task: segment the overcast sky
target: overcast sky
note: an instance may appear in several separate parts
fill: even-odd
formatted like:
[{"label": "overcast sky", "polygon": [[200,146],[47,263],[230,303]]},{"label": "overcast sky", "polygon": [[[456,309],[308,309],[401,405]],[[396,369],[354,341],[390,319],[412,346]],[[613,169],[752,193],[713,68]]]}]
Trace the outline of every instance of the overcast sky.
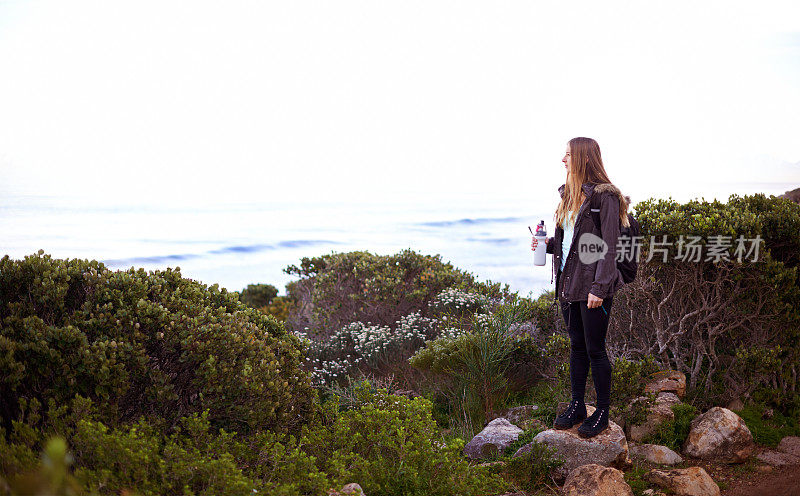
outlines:
[{"label": "overcast sky", "polygon": [[800,2],[709,1],[553,2],[519,1],[223,1],[57,1],[0,1],[0,193],[78,196],[89,202],[156,203],[230,202],[250,199],[356,201],[432,193],[524,195],[539,186],[551,191],[563,182],[562,156],[567,139],[580,135],[598,139],[611,181],[636,191],[669,193],[670,184],[719,178],[724,181],[800,182]]}]

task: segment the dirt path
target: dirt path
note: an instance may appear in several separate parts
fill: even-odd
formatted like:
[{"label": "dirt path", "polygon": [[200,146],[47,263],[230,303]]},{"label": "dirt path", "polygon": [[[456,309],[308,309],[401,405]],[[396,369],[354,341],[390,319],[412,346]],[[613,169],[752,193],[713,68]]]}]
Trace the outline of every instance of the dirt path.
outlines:
[{"label": "dirt path", "polygon": [[721,492],[722,496],[800,496],[800,465],[793,465],[773,469],[772,471],[764,473],[760,472],[750,473],[730,481],[728,489]]}]

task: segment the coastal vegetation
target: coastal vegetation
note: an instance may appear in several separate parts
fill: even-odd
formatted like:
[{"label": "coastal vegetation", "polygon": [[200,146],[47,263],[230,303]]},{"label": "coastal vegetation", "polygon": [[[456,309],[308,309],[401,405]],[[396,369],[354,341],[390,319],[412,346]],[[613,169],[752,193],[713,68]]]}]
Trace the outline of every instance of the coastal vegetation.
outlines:
[{"label": "coastal vegetation", "polygon": [[[19,260],[3,257],[0,268],[0,494],[238,494],[317,495],[356,481],[368,495],[489,495],[518,490],[549,495],[556,486],[550,474],[565,461],[542,445],[521,456],[512,456],[554,421],[559,402],[569,400],[569,342],[553,292],[522,297],[498,282],[483,282],[437,257],[405,250],[388,256],[361,251],[305,258],[285,270],[296,277],[281,297],[270,284],[254,284],[237,293],[184,278],[179,269],[111,271],[97,261],[54,259],[41,251]],[[798,435],[800,410],[800,205],[775,197],[734,195],[726,202],[647,200],[634,207],[644,236],[639,275],[616,295],[608,340],[613,366],[612,410],[617,421],[637,425],[647,416],[646,384],[659,370],[676,370],[687,377],[685,402],[672,407],[673,419],[652,432],[650,440],[679,451],[697,413],[739,401],[738,411],[760,444],[773,447],[784,435]],[[502,412],[521,405],[537,405],[516,442],[481,464],[464,456],[464,445]],[[715,252],[724,256],[696,261],[681,259],[678,245],[655,244],[659,240],[695,237],[706,254],[714,235],[758,239],[759,260],[737,260],[736,243]],[[647,485],[635,470],[626,475],[639,494]]]}]

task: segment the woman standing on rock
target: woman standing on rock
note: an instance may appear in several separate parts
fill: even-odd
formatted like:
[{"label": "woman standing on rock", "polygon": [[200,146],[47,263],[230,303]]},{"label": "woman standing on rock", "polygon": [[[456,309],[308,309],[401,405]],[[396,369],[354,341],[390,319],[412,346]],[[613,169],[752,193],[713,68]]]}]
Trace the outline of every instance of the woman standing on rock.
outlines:
[{"label": "woman standing on rock", "polygon": [[[546,239],[547,253],[553,254],[553,272],[556,283],[556,292],[567,327],[571,343],[570,363],[571,401],[567,409],[555,419],[555,429],[568,429],[581,422],[578,432],[581,437],[593,437],[608,427],[611,383],[611,366],[606,350],[606,334],[615,291],[624,284],[616,265],[617,244],[621,225],[628,228],[627,212],[629,201],[610,181],[605,171],[597,141],[579,136],[569,141],[562,161],[566,168],[566,183],[558,188],[561,198],[555,214],[556,227],[554,237]],[[590,365],[597,398],[596,411],[588,419],[584,398],[586,382]],[[537,241],[534,237],[531,248],[536,249]]]}]

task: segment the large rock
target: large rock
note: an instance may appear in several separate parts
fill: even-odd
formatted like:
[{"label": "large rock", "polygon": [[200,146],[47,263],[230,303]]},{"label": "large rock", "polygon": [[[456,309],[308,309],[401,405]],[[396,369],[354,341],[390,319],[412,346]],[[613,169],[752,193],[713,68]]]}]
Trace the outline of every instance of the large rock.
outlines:
[{"label": "large rock", "polygon": [[787,436],[782,438],[777,448],[781,451],[792,455],[800,457],[800,437],[792,436]]},{"label": "large rock", "polygon": [[680,398],[684,398],[686,387],[686,375],[678,371],[670,370],[668,371],[661,371],[651,375],[648,382],[645,387],[644,392],[649,393],[672,392]]},{"label": "large rock", "polygon": [[512,424],[506,418],[498,418],[493,420],[465,446],[463,451],[465,455],[472,459],[480,459],[492,456],[497,453],[501,452],[517,439],[523,430]]},{"label": "large rock", "polygon": [[659,445],[649,444],[635,445],[637,444],[629,444],[629,451],[631,457],[643,459],[655,464],[674,465],[682,462],[683,458],[668,447]]},{"label": "large rock", "polygon": [[511,423],[519,427],[524,430],[528,430],[537,427],[545,428],[544,424],[539,420],[533,417],[538,413],[539,409],[538,405],[522,405],[495,412],[492,418],[505,418]]},{"label": "large rock", "polygon": [[720,407],[714,407],[692,420],[690,433],[683,445],[683,453],[689,456],[707,459],[713,459],[729,463],[742,463],[754,452],[755,447],[752,435],[745,423],[740,417],[730,410]]},{"label": "large rock", "polygon": [[[648,413],[645,421],[641,424],[636,425],[632,424],[627,425],[628,440],[639,442],[643,441],[646,437],[654,433],[661,424],[674,419],[674,413],[670,407],[681,402],[677,395],[671,392],[663,392],[658,394],[654,404],[648,409]],[[640,397],[633,401],[646,401],[648,397]]]},{"label": "large rock", "polygon": [[624,474],[615,468],[607,467],[596,464],[587,464],[576,468],[569,473],[562,490],[563,496],[633,496],[632,488],[624,481]]},{"label": "large rock", "polygon": [[670,491],[677,496],[720,496],[720,491],[719,487],[702,467],[692,467],[684,469],[660,470],[652,470],[644,475],[645,480]]},{"label": "large rock", "polygon": [[[601,433],[591,438],[581,438],[577,431],[580,424],[566,430],[549,429],[541,432],[534,438],[533,442],[522,447],[512,456],[517,457],[531,451],[532,443],[541,443],[556,449],[556,455],[565,461],[564,465],[553,474],[559,478],[563,478],[571,471],[579,466],[593,463],[604,466],[611,466],[619,468],[627,468],[631,462],[628,456],[628,446],[623,430],[615,423],[610,421],[608,428]],[[590,416],[594,410],[593,406],[587,406],[587,412]]]}]

